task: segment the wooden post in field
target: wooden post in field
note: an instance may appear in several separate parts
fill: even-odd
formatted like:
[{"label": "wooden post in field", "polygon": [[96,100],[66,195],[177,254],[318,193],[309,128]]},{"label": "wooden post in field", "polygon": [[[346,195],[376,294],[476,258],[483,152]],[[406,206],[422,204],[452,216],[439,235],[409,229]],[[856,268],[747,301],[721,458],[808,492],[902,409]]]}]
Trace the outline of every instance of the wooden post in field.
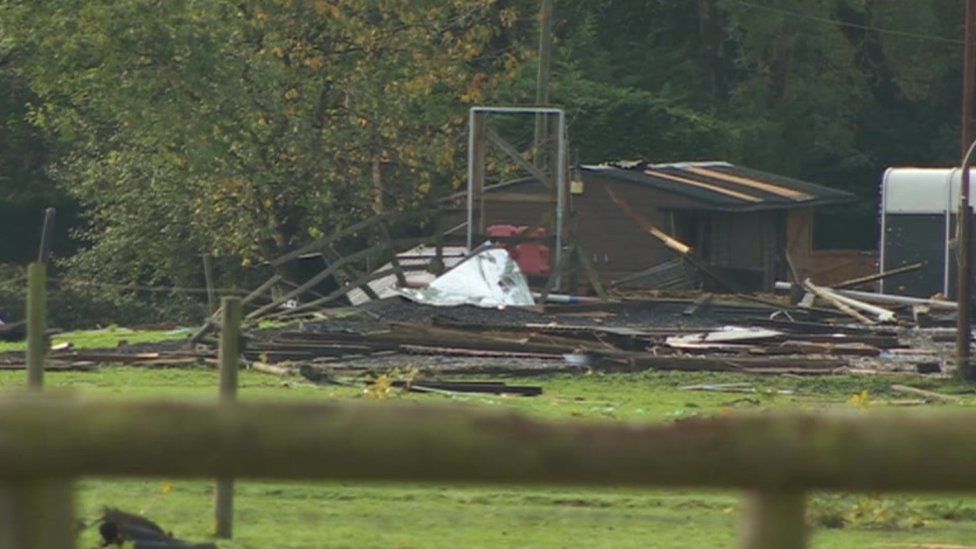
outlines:
[{"label": "wooden post in field", "polygon": [[[236,399],[240,349],[240,328],[242,313],[241,299],[237,297],[224,297],[222,301],[222,329],[219,353],[220,373],[220,399],[222,403],[233,403]],[[233,478],[218,478],[217,483],[215,501],[215,535],[220,538],[231,539],[233,530],[233,514],[234,482]]]},{"label": "wooden post in field", "polygon": [[72,486],[69,482],[62,480],[0,481],[0,547],[8,548],[55,549],[69,549],[75,547],[75,534],[77,526],[74,519]]},{"label": "wooden post in field", "polygon": [[28,266],[27,326],[27,346],[26,357],[28,377],[28,389],[40,391],[43,387],[44,366],[45,358],[48,346],[46,336],[46,263],[36,262]]},{"label": "wooden post in field", "polygon": [[214,283],[213,256],[209,253],[203,255],[204,274],[207,293],[207,298],[208,314],[213,315],[217,309],[216,294]]},{"label": "wooden post in field", "polygon": [[765,548],[792,549],[803,549],[807,547],[807,532],[805,512],[805,496],[799,492],[756,492],[748,494],[744,511],[744,520],[741,544],[742,549],[761,549]]}]

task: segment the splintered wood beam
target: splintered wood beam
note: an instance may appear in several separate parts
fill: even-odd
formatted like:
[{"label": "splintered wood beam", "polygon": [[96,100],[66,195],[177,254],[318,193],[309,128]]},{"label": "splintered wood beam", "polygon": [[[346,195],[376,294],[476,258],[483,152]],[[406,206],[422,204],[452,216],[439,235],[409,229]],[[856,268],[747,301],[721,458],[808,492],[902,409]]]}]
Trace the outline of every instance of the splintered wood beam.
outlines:
[{"label": "splintered wood beam", "polygon": [[353,290],[367,285],[371,282],[395,274],[395,269],[391,268],[373,272],[363,275],[358,279],[320,298],[299,305],[293,309],[281,310],[267,313],[263,318],[268,319],[276,319],[290,316],[324,307],[330,303],[346,295]]},{"label": "splintered wood beam", "polygon": [[817,297],[822,299],[853,318],[858,321],[865,324],[873,324],[876,322],[865,316],[849,305],[837,299],[836,295],[829,292],[824,288],[814,285],[808,278],[803,283],[805,288]]},{"label": "splintered wood beam", "polygon": [[670,249],[684,256],[686,256],[692,252],[692,248],[686,244],[674,238],[655,226],[615,192],[611,189],[607,187],[607,191],[613,201],[625,214],[636,222],[644,231],[658,239],[663,244]]},{"label": "splintered wood beam", "polygon": [[276,267],[309,253],[319,251],[330,245],[335,243],[346,237],[371,228],[381,221],[396,223],[437,213],[443,210],[435,208],[429,209],[414,210],[403,212],[385,212],[356,223],[339,231],[306,244],[271,261],[270,265]]},{"label": "splintered wood beam", "polygon": [[705,275],[723,289],[732,293],[736,292],[735,287],[718,274],[703,261],[695,256],[691,247],[684,243],[674,238],[655,226],[608,186],[607,191],[613,201],[624,213],[638,224],[644,231],[658,239],[661,243],[682,257],[697,270]]},{"label": "splintered wood beam", "polygon": [[[346,265],[363,259],[371,255],[380,253],[385,249],[386,243],[379,244],[344,257],[332,263],[325,269],[307,281],[272,302],[253,311],[246,316],[246,321],[258,318],[280,306],[289,300],[301,295],[329,277],[339,269]],[[392,245],[412,246],[422,243],[425,239],[400,239],[392,242]]]},{"label": "splintered wood beam", "polygon": [[864,284],[889,278],[897,275],[904,274],[918,270],[924,266],[925,262],[918,262],[913,264],[908,265],[882,272],[862,277],[847,280],[838,284],[832,285],[832,289],[842,289],[855,287]]}]

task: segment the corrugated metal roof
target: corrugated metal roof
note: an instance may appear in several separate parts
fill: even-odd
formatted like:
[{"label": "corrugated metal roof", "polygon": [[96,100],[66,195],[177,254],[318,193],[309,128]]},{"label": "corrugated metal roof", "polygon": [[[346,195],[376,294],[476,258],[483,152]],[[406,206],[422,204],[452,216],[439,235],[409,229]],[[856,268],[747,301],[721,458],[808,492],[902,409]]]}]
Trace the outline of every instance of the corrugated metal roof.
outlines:
[{"label": "corrugated metal roof", "polygon": [[734,165],[726,162],[690,162],[657,164],[635,161],[582,166],[583,171],[653,187],[680,194],[702,203],[704,207],[723,210],[743,210],[791,208],[852,201],[856,197],[850,193],[779,175]]}]

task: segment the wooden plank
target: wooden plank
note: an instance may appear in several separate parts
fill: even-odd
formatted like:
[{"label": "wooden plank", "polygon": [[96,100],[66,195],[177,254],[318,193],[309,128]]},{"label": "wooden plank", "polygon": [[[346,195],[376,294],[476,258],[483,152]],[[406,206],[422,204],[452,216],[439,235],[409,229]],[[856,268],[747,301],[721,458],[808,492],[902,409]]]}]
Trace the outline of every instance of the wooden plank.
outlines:
[{"label": "wooden plank", "polygon": [[[289,300],[299,296],[330,276],[345,265],[365,258],[371,255],[381,252],[386,244],[379,244],[344,257],[332,263],[325,269],[304,283],[270,303],[253,311],[245,317],[249,320],[259,318],[266,313],[273,310]],[[395,240],[392,244],[397,245],[413,246],[422,243],[425,239],[412,238]]]},{"label": "wooden plank", "polygon": [[760,372],[764,370],[788,369],[795,372],[806,373],[831,373],[848,365],[847,361],[841,358],[789,357],[778,357],[774,359],[764,357],[660,355],[643,352],[600,352],[593,351],[585,353],[593,357],[591,368],[595,370],[617,372],[636,372],[649,370],[740,372]]},{"label": "wooden plank", "polygon": [[763,200],[756,196],[695,180],[666,173],[661,171],[648,168],[644,172],[653,177],[657,177],[674,181],[684,184],[698,187],[729,196],[748,202],[762,202]]},{"label": "wooden plank", "polygon": [[850,306],[838,300],[832,295],[825,291],[821,288],[813,284],[807,279],[804,283],[805,288],[818,297],[826,301],[841,311],[847,314],[859,322],[866,324],[874,324],[874,321],[866,317]]},{"label": "wooden plank", "polygon": [[397,223],[432,214],[440,211],[440,209],[429,209],[413,210],[405,212],[385,212],[361,221],[321,238],[303,245],[296,249],[281,256],[270,262],[271,266],[279,266],[287,262],[298,258],[308,253],[318,251],[344,238],[373,227],[377,223],[384,220],[390,222]]},{"label": "wooden plank", "polygon": [[352,290],[366,286],[372,281],[384,278],[395,273],[395,269],[386,269],[362,275],[360,278],[320,298],[299,305],[293,309],[270,312],[263,317],[269,319],[273,319],[292,316],[318,308],[323,307],[347,294]]},{"label": "wooden plank", "polygon": [[804,201],[814,198],[812,195],[765,182],[725,173],[715,170],[699,167],[692,166],[683,169],[699,175],[726,181],[771,193],[797,201]]},{"label": "wooden plank", "polygon": [[[407,280],[403,269],[397,256],[397,251],[392,244],[392,237],[389,228],[385,222],[380,222],[380,228],[381,234],[384,239],[384,249],[388,252],[391,257],[390,262],[393,268],[394,274],[397,280],[397,284],[401,287],[407,287]],[[362,284],[361,288],[365,287],[364,292],[370,295],[371,299],[378,299],[379,296],[374,293],[368,284]]]},{"label": "wooden plank", "polygon": [[47,312],[46,293],[46,263],[37,262],[28,266],[27,326],[27,349],[26,354],[27,372],[27,384],[29,389],[39,391],[43,389],[44,367],[48,344],[46,333],[47,324],[46,319]]},{"label": "wooden plank", "polygon": [[713,297],[713,293],[703,293],[694,299],[694,301],[685,308],[682,312],[683,315],[689,316],[697,314],[703,307],[706,307]]},{"label": "wooden plank", "polygon": [[[45,368],[46,372],[89,372],[98,370],[96,363],[80,361],[76,362],[65,363],[53,362],[47,363]],[[27,365],[24,363],[0,363],[0,371],[12,371],[27,370]]]},{"label": "wooden plank", "polygon": [[887,271],[852,279],[830,286],[834,289],[840,289],[856,287],[856,286],[884,279],[894,276],[911,272],[921,269],[925,262],[919,262]]},{"label": "wooden plank", "polygon": [[[267,291],[276,284],[282,281],[282,277],[278,274],[275,274],[244,297],[242,301],[242,305],[247,305]],[[217,324],[216,318],[221,312],[219,307],[192,336],[188,339],[188,344],[192,346],[202,340]]]},{"label": "wooden plank", "polygon": [[895,391],[912,394],[924,397],[928,401],[935,400],[945,402],[957,402],[962,398],[955,395],[950,395],[903,385],[896,384],[891,386],[891,389]]},{"label": "wooden plank", "polygon": [[[352,264],[348,264],[338,270],[345,277],[342,279],[335,277],[340,286],[345,286],[352,280],[361,278],[363,275]],[[322,249],[323,257],[327,258],[329,263],[338,261],[343,257],[336,249],[334,245],[331,244]],[[372,301],[380,298],[367,283],[357,287]],[[384,226],[382,220],[378,226]],[[321,298],[319,294],[314,294]]]},{"label": "wooden plank", "polygon": [[626,214],[639,224],[643,230],[656,238],[665,246],[683,256],[687,256],[693,250],[690,246],[674,238],[655,226],[635,210],[624,200],[616,193],[611,189],[607,187],[607,191],[614,202]]},{"label": "wooden plank", "polygon": [[605,302],[608,298],[606,292],[596,269],[585,250],[579,242],[576,243],[575,249],[581,268],[587,280],[593,288],[598,297]]},{"label": "wooden plank", "polygon": [[736,290],[732,284],[725,280],[706,264],[694,256],[690,247],[665,233],[656,227],[642,215],[635,210],[617,194],[611,189],[607,187],[607,191],[612,199],[623,212],[636,222],[640,227],[663,243],[667,247],[677,253],[696,269],[727,291],[734,293]]}]

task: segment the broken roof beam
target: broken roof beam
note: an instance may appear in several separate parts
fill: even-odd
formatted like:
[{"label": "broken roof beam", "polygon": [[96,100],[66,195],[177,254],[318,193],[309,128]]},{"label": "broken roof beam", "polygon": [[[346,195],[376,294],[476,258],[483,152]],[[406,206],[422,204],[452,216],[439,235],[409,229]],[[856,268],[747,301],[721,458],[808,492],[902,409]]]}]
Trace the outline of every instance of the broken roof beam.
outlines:
[{"label": "broken roof beam", "polygon": [[724,290],[735,293],[737,289],[692,253],[692,248],[686,244],[670,236],[655,226],[610,188],[605,188],[615,204],[629,217],[635,221],[643,230],[658,239],[661,243],[687,260],[689,264],[715,282]]},{"label": "broken roof beam", "polygon": [[400,222],[430,214],[435,214],[441,212],[443,208],[431,208],[401,212],[384,212],[358,222],[330,235],[323,237],[308,243],[271,261],[271,265],[276,267],[310,253],[319,251],[343,238],[371,228],[381,221],[392,223]]},{"label": "broken roof beam", "polygon": [[[840,290],[834,290],[834,293],[857,299],[861,301],[867,301],[895,305],[923,305],[928,306],[933,309],[938,309],[946,311],[955,311],[958,305],[953,301],[948,301],[887,294],[860,291],[854,290],[842,289]],[[788,291],[792,286],[789,282],[779,281],[775,283],[775,290]]]},{"label": "broken roof beam", "polygon": [[[304,283],[270,303],[253,311],[246,316],[245,320],[252,320],[258,318],[288,301],[306,292],[344,266],[381,252],[388,246],[385,242],[344,257],[332,263],[325,269]],[[414,246],[425,241],[425,239],[413,238],[393,240],[390,244],[395,245]]]},{"label": "broken roof beam", "polygon": [[804,287],[819,298],[823,299],[841,311],[847,314],[859,322],[866,324],[874,324],[875,322],[862,314],[851,306],[837,299],[836,296],[815,285],[808,279],[804,281]]},{"label": "broken roof beam", "polygon": [[886,279],[890,277],[915,271],[923,268],[924,262],[919,262],[887,271],[881,272],[875,274],[848,280],[832,286],[834,290],[849,288],[876,281]]},{"label": "broken roof beam", "polygon": [[[818,287],[821,292],[817,294],[819,298],[824,294],[829,295],[835,300],[853,308],[875,316],[878,322],[886,323],[887,322],[896,322],[896,317],[893,312],[878,306],[862,302],[848,296],[844,296],[829,288],[823,287]],[[804,283],[807,288],[814,287],[813,283],[808,278]]]}]

